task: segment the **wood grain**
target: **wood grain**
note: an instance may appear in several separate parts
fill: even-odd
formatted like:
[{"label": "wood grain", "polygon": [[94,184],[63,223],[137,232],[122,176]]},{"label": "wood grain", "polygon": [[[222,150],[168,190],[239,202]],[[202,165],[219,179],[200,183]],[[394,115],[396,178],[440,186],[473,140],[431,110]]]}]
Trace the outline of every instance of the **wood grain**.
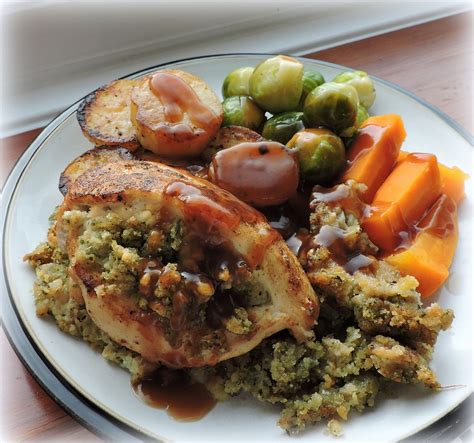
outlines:
[{"label": "wood grain", "polygon": [[403,30],[389,33],[379,36],[315,53],[309,56],[315,58],[356,68],[397,84],[409,90],[446,113],[472,134],[473,130],[472,98],[473,61],[473,13],[465,13]]},{"label": "wood grain", "polygon": [[[350,66],[391,81],[418,95],[439,108],[458,122],[472,134],[472,57],[473,53],[472,36],[472,13],[465,13],[414,27],[311,54],[309,57]],[[2,330],[0,337],[2,389],[0,411],[2,422],[0,440],[11,441],[67,441],[97,442],[102,441],[79,424],[58,406],[34,380],[13,352]],[[0,183],[4,181],[16,160],[41,129],[37,129],[2,140],[2,163]]]}]

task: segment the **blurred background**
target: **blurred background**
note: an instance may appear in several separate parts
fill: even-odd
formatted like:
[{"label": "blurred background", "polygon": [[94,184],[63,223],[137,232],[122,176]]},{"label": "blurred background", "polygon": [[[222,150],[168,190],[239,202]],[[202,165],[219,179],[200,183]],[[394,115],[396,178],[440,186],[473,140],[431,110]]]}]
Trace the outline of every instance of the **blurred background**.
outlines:
[{"label": "blurred background", "polygon": [[236,52],[264,52],[302,55],[460,13],[472,8],[472,2],[447,1],[307,2],[251,1],[187,2],[108,2],[47,1],[2,2],[1,18],[2,80],[2,108],[0,137],[6,137],[44,126],[57,114],[95,88],[114,79],[138,70],[173,60],[203,55]]}]

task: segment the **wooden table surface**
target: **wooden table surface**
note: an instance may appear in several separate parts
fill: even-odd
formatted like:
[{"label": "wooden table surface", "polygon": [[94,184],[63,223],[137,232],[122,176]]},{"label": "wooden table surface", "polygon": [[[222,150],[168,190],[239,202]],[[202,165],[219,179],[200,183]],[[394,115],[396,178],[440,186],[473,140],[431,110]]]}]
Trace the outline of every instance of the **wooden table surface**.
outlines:
[{"label": "wooden table surface", "polygon": [[[445,112],[472,134],[473,129],[472,112],[472,64],[473,56],[472,33],[472,13],[465,13],[436,21],[311,54],[309,57],[353,67],[393,82],[416,94]],[[0,371],[2,382],[0,413],[1,420],[0,441],[72,441],[95,442],[101,440],[78,423],[59,407],[35,381],[24,367],[13,351],[2,330],[0,334]],[[17,159],[41,129],[37,129],[2,140],[2,159],[0,180],[2,184]]]}]

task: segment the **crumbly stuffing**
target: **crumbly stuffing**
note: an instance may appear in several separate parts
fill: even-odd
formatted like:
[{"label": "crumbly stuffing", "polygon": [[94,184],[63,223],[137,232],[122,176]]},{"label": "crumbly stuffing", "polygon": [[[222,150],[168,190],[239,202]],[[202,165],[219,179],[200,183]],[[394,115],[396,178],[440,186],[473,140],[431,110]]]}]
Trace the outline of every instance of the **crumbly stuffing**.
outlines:
[{"label": "crumbly stuffing", "polygon": [[248,333],[252,330],[253,324],[248,318],[247,312],[243,307],[238,307],[234,309],[234,314],[228,318],[223,320],[224,327],[228,331],[238,335],[244,335]]},{"label": "crumbly stuffing", "polygon": [[[335,261],[327,248],[320,245],[308,251],[306,268],[308,277],[324,303],[329,305],[332,309],[340,309],[344,312],[352,314],[359,327],[365,332],[372,335],[381,334],[392,337],[410,346],[426,358],[430,357],[439,332],[449,328],[454,317],[453,311],[442,309],[437,302],[425,308],[417,291],[418,281],[412,276],[401,276],[398,270],[382,260],[374,260],[368,269],[359,270],[351,274]],[[345,233],[350,233],[346,248],[350,252],[370,255],[373,250],[373,246],[361,229],[357,218],[340,206],[333,208],[324,202],[312,201],[311,227],[313,235],[317,235],[321,228],[323,219],[329,226],[337,225]],[[357,198],[358,185],[351,183],[342,186],[349,187],[354,194],[351,199]],[[327,310],[323,309],[322,324]],[[354,231],[359,233],[354,238]]]},{"label": "crumbly stuffing", "polygon": [[[63,253],[49,243],[45,248],[45,244],[41,244],[32,252],[24,258],[35,267],[37,278],[33,289],[37,316],[51,316],[62,331],[76,337],[81,338],[88,343],[105,358],[117,364],[131,373],[132,379],[137,379],[153,370],[156,366],[145,360],[138,354],[116,343],[97,327],[90,317],[87,311],[79,289],[68,276],[68,268],[69,264]],[[45,256],[45,251],[49,251],[49,255]]]},{"label": "crumbly stuffing", "polygon": [[[314,240],[324,227],[337,228],[346,253],[363,254],[373,258],[369,267],[350,273],[335,260],[329,248],[316,244],[300,259],[312,284],[320,298],[321,308],[314,341],[298,344],[286,333],[268,339],[248,354],[221,363],[216,366],[192,371],[195,377],[204,380],[217,398],[226,399],[246,391],[261,401],[282,404],[282,410],[279,425],[291,433],[301,431],[308,426],[324,419],[328,420],[328,430],[335,435],[340,435],[342,431],[340,420],[347,420],[351,410],[361,411],[368,407],[373,407],[380,393],[390,391],[398,383],[423,385],[431,389],[440,388],[435,375],[429,367],[429,361],[439,332],[448,328],[453,320],[453,311],[442,309],[437,303],[425,308],[416,289],[418,282],[411,276],[402,277],[398,271],[382,260],[374,259],[378,249],[361,229],[357,212],[343,206],[314,199],[311,205],[311,234]],[[353,205],[362,186],[349,182],[343,190]]]},{"label": "crumbly stuffing", "polygon": [[[170,323],[168,340],[179,340],[177,331],[186,328],[203,330],[199,353],[225,349],[225,334],[206,333],[207,321],[207,304],[212,298],[220,283],[220,291],[233,289],[234,280],[228,269],[221,281],[212,279],[203,273],[186,273],[181,266],[180,249],[183,243],[183,227],[181,222],[158,222],[145,211],[140,211],[140,217],[126,210],[121,213],[86,208],[63,212],[61,222],[66,224],[67,229],[77,233],[77,244],[71,264],[67,255],[58,246],[55,235],[55,218],[51,219],[52,224],[48,236],[48,242],[42,243],[31,253],[23,258],[36,270],[37,278],[34,289],[37,314],[42,316],[51,315],[62,330],[72,335],[81,337],[106,356],[132,372],[135,377],[139,367],[149,367],[138,355],[115,343],[93,323],[86,310],[80,289],[69,276],[71,265],[90,276],[90,287],[101,297],[119,292],[131,298],[139,309],[156,314],[160,321]],[[228,332],[238,335],[249,333],[254,326],[242,304],[221,321]],[[244,281],[238,291],[245,293],[246,285]],[[138,356],[140,363],[135,362]],[[245,304],[245,297],[241,297]]]},{"label": "crumbly stuffing", "polygon": [[[311,204],[311,236],[315,239],[325,227],[336,228],[346,251],[365,255],[372,258],[370,265],[351,273],[336,261],[329,248],[316,242],[300,260],[320,300],[320,316],[315,327],[316,338],[299,344],[286,332],[281,332],[267,339],[247,354],[220,363],[215,366],[188,370],[191,376],[205,383],[217,399],[225,400],[242,392],[249,393],[262,402],[278,404],[282,407],[279,425],[290,433],[298,432],[322,420],[328,420],[328,431],[334,435],[342,434],[341,421],[348,420],[351,411],[361,411],[374,405],[382,392],[390,393],[397,384],[419,384],[435,390],[439,385],[429,363],[438,334],[449,327],[454,317],[452,311],[443,309],[437,303],[424,308],[416,290],[418,283],[412,276],[402,277],[398,271],[382,260],[375,259],[377,249],[360,227],[358,211],[315,198]],[[158,252],[168,260],[153,290],[153,300],[140,298],[146,308],[150,308],[163,317],[169,317],[174,295],[183,284],[183,277],[173,259],[182,242],[182,225],[174,225],[167,232],[148,228],[146,214],[140,219],[133,219],[125,226],[110,215],[95,218],[82,235],[81,249],[83,260],[101,264],[104,279],[113,284],[119,284],[133,292],[150,294],[151,277],[146,274],[137,279],[137,264],[141,258]],[[62,330],[85,340],[101,352],[104,357],[129,370],[136,379],[150,369],[150,364],[135,353],[115,343],[96,327],[88,315],[77,289],[72,285],[67,273],[67,258],[55,245],[54,232],[50,231],[49,240],[24,258],[36,269],[37,276],[34,291],[38,315],[52,315]],[[246,306],[262,305],[268,301],[268,294],[253,286],[251,279],[232,288]],[[246,334],[253,328],[244,308],[238,308],[224,323],[225,329],[236,334]],[[216,288],[204,279],[195,288],[204,303],[211,297]],[[221,345],[221,336],[215,332],[202,337],[202,351]],[[227,269],[222,269],[216,279],[224,290],[232,287],[232,279]],[[348,182],[342,190],[354,203],[362,186]],[[65,216],[71,226],[84,221],[82,211],[72,211]]]},{"label": "crumbly stuffing", "polygon": [[342,434],[342,428],[341,424],[338,420],[334,419],[330,419],[328,423],[328,429],[329,433],[335,436],[341,436]]}]

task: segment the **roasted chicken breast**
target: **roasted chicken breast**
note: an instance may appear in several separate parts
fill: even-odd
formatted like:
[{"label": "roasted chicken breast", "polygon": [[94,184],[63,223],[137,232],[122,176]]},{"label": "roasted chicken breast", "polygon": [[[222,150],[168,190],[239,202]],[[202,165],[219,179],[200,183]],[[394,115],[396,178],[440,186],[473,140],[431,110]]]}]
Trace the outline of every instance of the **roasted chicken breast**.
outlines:
[{"label": "roasted chicken breast", "polygon": [[57,215],[56,232],[59,244],[69,255],[71,276],[81,288],[87,309],[94,322],[115,341],[137,352],[150,361],[163,363],[171,367],[189,367],[215,364],[220,361],[246,353],[267,337],[283,329],[289,329],[298,341],[312,337],[312,328],[319,311],[318,300],[300,264],[277,232],[273,230],[260,213],[211,183],[165,165],[142,161],[122,161],[92,169],[78,177],[69,190]]},{"label": "roasted chicken breast", "polygon": [[58,186],[61,193],[65,196],[73,181],[87,170],[97,167],[103,164],[123,160],[132,160],[136,158],[128,149],[118,146],[101,146],[87,151],[72,161],[61,173]]}]

